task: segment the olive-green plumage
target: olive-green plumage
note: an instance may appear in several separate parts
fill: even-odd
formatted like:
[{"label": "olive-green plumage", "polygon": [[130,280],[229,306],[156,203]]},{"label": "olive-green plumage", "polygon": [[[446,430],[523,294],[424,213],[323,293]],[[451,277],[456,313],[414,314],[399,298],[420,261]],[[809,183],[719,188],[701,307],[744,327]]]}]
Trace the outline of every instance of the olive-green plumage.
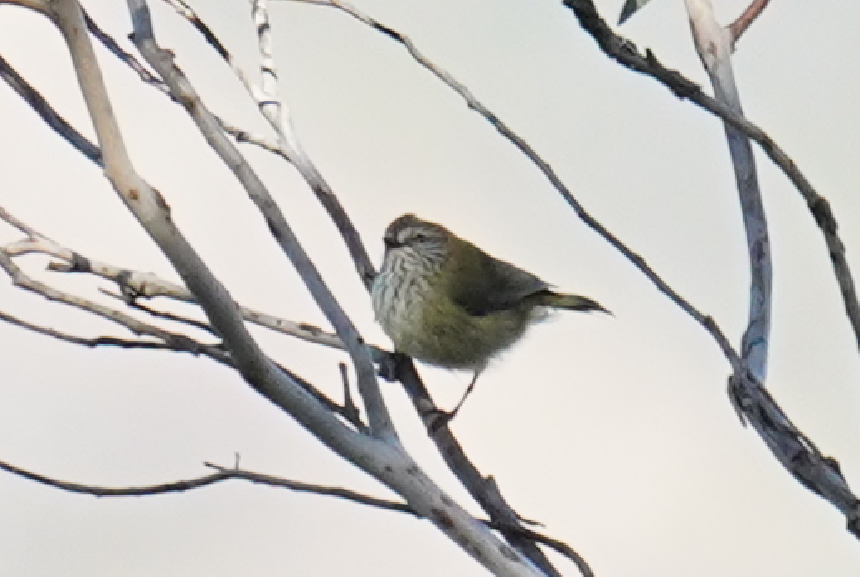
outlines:
[{"label": "olive-green plumage", "polygon": [[376,318],[393,342],[396,350],[427,363],[453,369],[470,369],[479,374],[492,357],[517,341],[530,324],[545,318],[547,309],[564,309],[582,311],[607,311],[595,301],[581,296],[553,292],[541,279],[515,266],[492,257],[471,243],[458,237],[440,225],[428,222],[409,214],[396,218],[387,228],[384,238],[386,249],[383,265],[373,285],[372,297]]}]

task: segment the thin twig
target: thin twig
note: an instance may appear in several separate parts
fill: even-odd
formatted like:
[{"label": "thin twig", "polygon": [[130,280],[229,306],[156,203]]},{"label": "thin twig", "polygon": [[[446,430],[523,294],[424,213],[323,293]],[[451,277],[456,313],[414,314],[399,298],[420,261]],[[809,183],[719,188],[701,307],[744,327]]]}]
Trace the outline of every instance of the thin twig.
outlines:
[{"label": "thin twig", "polygon": [[[119,285],[122,295],[99,288],[101,292],[151,316],[190,326],[217,336],[210,324],[183,316],[158,310],[140,303],[140,297],[163,296],[196,305],[197,303],[186,289],[163,280],[151,273],[143,273],[94,261],[53,241],[0,207],[0,218],[27,235],[27,239],[12,242],[0,248],[9,257],[38,253],[50,255],[63,261],[50,263],[47,269],[58,272],[90,274],[111,280]],[[34,324],[0,312],[1,319],[26,329],[64,341],[86,346],[113,346],[130,349],[135,348],[160,349],[204,355],[228,367],[236,368],[230,355],[220,344],[201,343],[183,334],[167,332],[153,325],[142,324],[149,327],[149,336],[167,335],[167,339],[159,342],[123,339],[111,336],[89,338],[77,336]],[[318,344],[325,344],[342,350],[343,346],[337,337],[310,325],[289,321],[242,308],[244,318],[266,328]],[[327,408],[345,419],[361,432],[367,428],[354,407],[339,405],[301,377],[279,364],[278,369],[285,373]],[[86,310],[90,301],[68,294],[68,300],[75,302]],[[387,353],[373,346],[376,357],[382,358]],[[121,322],[126,317],[118,317]]]},{"label": "thin twig", "polygon": [[194,479],[137,487],[123,487],[119,488],[96,486],[60,480],[26,470],[8,463],[0,461],[0,469],[29,480],[66,491],[75,493],[91,495],[99,497],[116,496],[134,496],[155,495],[173,492],[181,492],[206,486],[228,479],[223,473],[215,473]]},{"label": "thin twig", "polygon": [[[533,530],[524,527],[519,530],[521,536],[537,543],[541,543],[550,547],[573,562],[577,567],[583,577],[594,577],[594,573],[583,557],[571,547],[563,542]],[[490,527],[498,530],[499,528],[495,523],[487,522]]]},{"label": "thin twig", "polygon": [[[0,320],[32,332],[70,343],[90,347],[110,346],[128,349],[146,349],[177,350],[175,345],[163,342],[126,339],[112,336],[84,337],[74,335],[48,327],[37,325],[0,311]],[[200,354],[198,349],[186,348],[182,351]]]},{"label": "thin twig", "polygon": [[[0,56],[0,76],[42,117],[43,121],[76,149],[97,165],[101,166],[101,152],[97,146],[77,130],[54,109],[40,93],[15,71],[7,61]],[[137,73],[140,79],[145,83],[156,88],[169,97],[170,95],[162,81],[156,78],[132,55],[122,50],[118,43],[100,28],[89,16],[85,16],[88,27],[95,37],[113,54]],[[218,118],[219,123],[223,130],[235,138],[237,142],[252,144],[290,161],[278,145],[264,136],[247,131]]]},{"label": "thin twig", "polygon": [[190,5],[182,0],[164,0],[164,2],[171,6],[176,12],[194,26],[197,30],[222,58],[232,63],[232,58],[226,48],[207,25],[200,19]]},{"label": "thin twig", "polygon": [[319,495],[337,497],[357,503],[391,511],[402,512],[417,516],[419,515],[406,504],[362,494],[345,488],[306,483],[240,469],[224,467],[209,463],[204,463],[208,467],[215,469],[214,473],[196,478],[165,483],[133,487],[109,487],[64,481],[27,470],[5,462],[0,461],[0,469],[32,481],[69,492],[104,497],[145,496],[159,495],[168,493],[189,491],[233,479],[239,479],[270,486],[284,488],[299,492],[311,493]]},{"label": "thin twig", "polygon": [[594,230],[629,260],[662,292],[712,334],[734,370],[738,371],[742,370],[741,360],[728,339],[722,332],[712,318],[703,314],[665,282],[647,263],[644,258],[634,252],[586,211],[583,206],[546,161],[521,137],[517,134],[494,113],[485,106],[462,84],[423,55],[407,36],[378,21],[340,0],[329,0],[324,4],[338,9],[403,45],[413,59],[428,70],[465,100],[469,108],[475,111],[483,117],[530,160],[534,163],[554,187],[559,192],[585,224]]},{"label": "thin twig", "polygon": [[428,419],[439,415],[440,411],[430,396],[426,387],[416,371],[411,359],[402,355],[396,361],[396,377],[403,385],[412,402],[417,414],[421,416],[437,449],[449,468],[456,476],[472,497],[490,517],[492,524],[505,538],[508,542],[536,564],[547,575],[560,575],[549,560],[535,544],[533,540],[523,536],[523,531],[527,530],[521,523],[522,518],[506,501],[492,477],[485,477],[468,457],[462,446],[449,428],[449,424],[443,421],[440,425],[434,426],[438,419]]},{"label": "thin twig", "polygon": [[[151,496],[177,492],[184,492],[206,487],[229,480],[244,480],[253,483],[323,496],[335,497],[359,504],[390,511],[404,513],[420,518],[423,517],[406,503],[375,497],[344,488],[303,482],[251,471],[239,468],[238,462],[230,468],[207,462],[203,464],[216,471],[210,474],[190,479],[150,485],[131,487],[110,487],[65,481],[30,471],[0,460],[0,469],[26,479],[51,487],[74,493],[104,497]],[[584,577],[593,577],[593,573],[580,555],[565,543],[531,530],[523,528],[521,532],[523,536],[534,541],[546,544],[575,563]],[[498,530],[497,524],[487,521],[486,526]]]},{"label": "thin twig", "polygon": [[172,54],[157,45],[148,10],[141,6],[134,16],[135,30],[132,39],[144,57],[170,87],[172,94],[183,106],[211,147],[233,172],[265,219],[273,237],[298,272],[317,305],[332,325],[349,353],[357,375],[358,389],[362,396],[373,435],[378,438],[396,441],[397,434],[379,389],[371,356],[356,328],[336,300],[316,267],[304,250],[277,204],[262,181],[229,139],[225,137],[217,121],[208,110],[185,75],[174,63]]},{"label": "thin twig", "polygon": [[209,323],[173,313],[158,310],[142,303],[137,299],[130,300],[120,295],[117,295],[108,291],[102,290],[101,293],[118,298],[123,299],[130,306],[136,309],[144,312],[153,317],[183,324],[209,333],[214,336],[217,336]]},{"label": "thin twig", "polygon": [[82,12],[89,32],[104,46],[113,54],[135,72],[144,83],[155,88],[164,94],[170,97],[169,90],[165,83],[150,72],[144,65],[139,62],[135,56],[125,51],[121,47],[109,34],[105,33],[82,7]]},{"label": "thin twig", "polygon": [[164,342],[170,342],[185,336],[176,334],[143,322],[123,312],[90,300],[54,288],[32,278],[23,272],[23,270],[14,263],[10,255],[4,250],[0,249],[0,267],[8,274],[14,285],[39,295],[51,301],[62,303],[96,315],[102,318],[120,325],[137,335],[145,335],[154,337]]},{"label": "thin twig", "polygon": [[735,21],[730,24],[728,28],[730,35],[730,41],[733,48],[739,39],[752,23],[762,12],[769,3],[770,0],[753,0],[749,6],[745,10]]},{"label": "thin twig", "polygon": [[[836,224],[826,201],[818,195],[792,162],[763,131],[735,113],[727,106],[705,95],[698,86],[681,75],[662,66],[649,50],[643,58],[631,42],[616,35],[601,18],[590,0],[564,0],[564,4],[573,10],[583,28],[593,37],[604,52],[626,67],[653,77],[667,86],[679,97],[686,98],[715,114],[727,124],[761,144],[770,157],[789,177],[804,197],[826,239],[847,312],[860,346],[860,311],[841,241],[836,234]],[[846,516],[848,531],[860,539],[860,503],[846,482],[835,459],[823,455],[800,430],[796,428],[756,377],[740,365],[733,364],[733,374],[730,378],[730,390],[733,404],[753,427],[779,461],[800,483],[832,504]],[[711,319],[707,318],[708,324],[704,325],[726,352],[738,357]]]},{"label": "thin twig", "polygon": [[[116,283],[123,296],[102,289],[103,293],[114,298],[119,298],[127,303],[135,303],[149,313],[136,299],[162,297],[194,305],[198,304],[191,293],[186,288],[161,278],[157,275],[116,266],[92,259],[59,244],[45,236],[17,218],[0,206],[0,219],[29,235],[27,239],[12,242],[1,248],[10,256],[38,253],[51,256],[62,261],[49,263],[48,269],[55,272],[91,274]],[[313,325],[281,318],[246,307],[240,307],[243,319],[264,328],[309,342],[340,350],[346,349],[337,335]],[[367,345],[375,362],[389,354],[383,348],[373,345]],[[209,325],[197,327],[210,330]]]},{"label": "thin twig", "polygon": [[[817,493],[824,495],[846,515],[853,534],[860,536],[860,508],[838,471],[838,465],[802,441],[803,436],[769,397],[753,375],[749,374],[737,352],[712,318],[701,313],[659,277],[642,258],[631,250],[586,212],[546,162],[542,160],[526,142],[507,127],[501,120],[474,98],[468,90],[422,55],[408,37],[337,0],[330,0],[324,4],[339,9],[404,45],[412,57],[465,99],[470,107],[481,114],[531,160],[535,163],[586,224],[596,231],[633,263],[662,292],[692,317],[712,335],[729,362],[735,376],[738,404],[780,460],[803,484],[818,484]],[[850,273],[844,258],[844,249],[836,234],[836,226],[828,205],[814,190],[792,162],[763,131],[745,119],[736,115],[727,107],[706,96],[699,87],[676,72],[663,67],[650,52],[644,57],[640,56],[631,42],[613,34],[589,0],[565,0],[565,4],[575,12],[582,25],[608,54],[626,66],[653,76],[671,88],[677,96],[689,99],[710,111],[760,144],[772,159],[789,177],[807,201],[817,222],[824,232],[842,291],[846,308],[860,346],[860,307],[857,302]],[[419,393],[412,390],[413,402],[428,403]],[[772,422],[758,418],[765,413]],[[425,408],[416,406],[420,415]]]},{"label": "thin twig", "polygon": [[[168,204],[160,193],[143,180],[132,166],[110,103],[79,6],[75,0],[57,0],[51,3],[51,17],[66,41],[83,95],[104,154],[105,172],[118,195],[167,257],[187,285],[198,298],[215,330],[221,335],[239,370],[248,383],[278,406],[285,409],[329,447],[393,489],[450,538],[491,571],[519,576],[536,575],[537,571],[518,554],[483,527],[447,496],[415,463],[386,430],[386,443],[352,431],[276,370],[244,327],[235,303],[185,239],[171,217]],[[171,56],[155,44],[145,0],[128,0],[136,43],[165,81],[185,81],[177,73]],[[199,108],[200,99],[188,99],[189,92],[171,84],[171,90],[185,107]],[[369,363],[356,361],[360,389],[367,400],[364,381]],[[353,354],[368,354],[358,339],[343,338]],[[378,426],[382,413],[376,412],[372,417],[374,433],[378,436],[387,423]],[[269,218],[271,228],[281,242],[285,231]],[[204,135],[214,138],[214,134],[206,129]]]},{"label": "thin twig", "polygon": [[[217,51],[244,86],[257,105],[260,111],[278,137],[278,144],[274,147],[267,142],[263,147],[290,161],[302,175],[336,226],[349,252],[357,272],[365,287],[369,289],[376,274],[375,269],[356,229],[349,216],[332,189],[304,150],[296,135],[288,109],[277,94],[277,71],[272,54],[272,39],[265,2],[252,2],[252,14],[258,31],[258,47],[261,59],[261,86],[255,85],[213,33],[188,6],[179,0],[165,0],[170,6],[178,7],[177,12],[191,23]],[[248,141],[256,143],[255,139],[243,140],[237,137],[238,142]]]},{"label": "thin twig", "polygon": [[226,468],[210,463],[205,463],[205,465],[214,469],[226,479],[240,479],[259,484],[285,488],[295,491],[311,493],[326,496],[332,496],[348,500],[356,503],[393,511],[407,513],[417,517],[422,516],[411,508],[408,504],[374,497],[343,488],[301,482],[236,468]]},{"label": "thin twig", "polygon": [[[101,153],[98,147],[59,115],[46,99],[10,66],[7,61],[0,57],[0,76],[42,117],[45,122],[76,149],[98,166],[102,166]],[[313,326],[277,318],[252,309],[242,308],[246,320],[262,326],[312,342],[335,348],[345,349],[339,338]],[[135,272],[129,282],[134,285],[140,295],[149,297],[164,296],[194,303],[193,297],[185,288],[159,279],[154,283],[154,274]],[[251,134],[234,127],[228,127],[219,121],[223,127],[241,142],[253,142],[283,156],[283,152],[277,146]],[[346,234],[351,240],[352,245],[357,246],[361,241],[352,225],[342,218],[337,218],[338,228],[342,230],[352,230]],[[92,272],[115,281],[122,270],[104,266],[92,266]],[[375,274],[368,258],[366,264],[359,266],[365,279],[371,279]],[[370,347],[375,360],[384,353],[380,348]],[[35,247],[22,245],[15,250],[22,253]],[[325,195],[325,188],[314,187],[317,193]],[[338,202],[332,194],[328,202]],[[340,212],[346,215],[341,207]]]},{"label": "thin twig", "polygon": [[63,117],[59,115],[38,90],[31,86],[5,59],[0,56],[0,76],[37,113],[48,126],[94,163],[100,166],[102,165],[101,153],[97,146],[90,141],[68,123]]},{"label": "thin twig", "polygon": [[278,144],[265,136],[257,133],[253,133],[230,124],[219,118],[219,122],[223,130],[234,138],[239,143],[248,143],[256,146],[289,162],[290,160]]},{"label": "thin twig", "polygon": [[687,99],[718,117],[727,124],[735,128],[760,145],[769,158],[783,171],[802,196],[824,237],[837,281],[839,285],[847,317],[854,333],[856,344],[860,349],[860,309],[852,275],[845,256],[845,248],[837,232],[838,226],[827,201],[819,195],[788,155],[760,128],[746,119],[737,115],[727,106],[706,95],[699,86],[676,71],[664,67],[649,49],[644,56],[639,53],[634,43],[615,34],[600,16],[591,0],[564,0],[564,4],[574,12],[582,28],[591,35],[603,51],[622,65],[658,80],[680,98]]}]

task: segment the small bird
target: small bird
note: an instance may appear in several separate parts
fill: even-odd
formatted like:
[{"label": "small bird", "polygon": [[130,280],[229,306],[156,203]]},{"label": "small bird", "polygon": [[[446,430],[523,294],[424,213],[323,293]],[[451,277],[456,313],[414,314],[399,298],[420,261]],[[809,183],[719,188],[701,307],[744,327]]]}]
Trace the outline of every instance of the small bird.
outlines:
[{"label": "small bird", "polygon": [[494,258],[473,244],[457,236],[441,225],[422,220],[412,214],[405,214],[392,221],[384,233],[385,254],[381,269],[372,286],[372,302],[376,319],[394,344],[395,351],[440,368],[474,370],[474,376],[465,393],[447,419],[453,418],[473,389],[479,375],[493,357],[520,339],[530,324],[545,319],[549,309],[609,312],[594,300],[581,296],[554,292],[547,283],[536,276],[504,261]]}]

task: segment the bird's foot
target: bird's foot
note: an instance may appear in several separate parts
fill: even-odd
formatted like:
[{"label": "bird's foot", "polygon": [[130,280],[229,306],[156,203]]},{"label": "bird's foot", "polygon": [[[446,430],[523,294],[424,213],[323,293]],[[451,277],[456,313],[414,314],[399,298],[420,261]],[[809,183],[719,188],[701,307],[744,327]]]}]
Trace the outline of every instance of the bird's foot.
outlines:
[{"label": "bird's foot", "polygon": [[435,435],[438,431],[444,427],[446,428],[456,415],[458,410],[450,411],[445,411],[441,409],[435,408],[425,412],[421,416],[423,422],[428,432],[431,436]]},{"label": "bird's foot", "polygon": [[408,357],[404,354],[399,352],[385,354],[378,363],[378,375],[389,382],[397,381],[402,371],[403,364],[408,361]]}]

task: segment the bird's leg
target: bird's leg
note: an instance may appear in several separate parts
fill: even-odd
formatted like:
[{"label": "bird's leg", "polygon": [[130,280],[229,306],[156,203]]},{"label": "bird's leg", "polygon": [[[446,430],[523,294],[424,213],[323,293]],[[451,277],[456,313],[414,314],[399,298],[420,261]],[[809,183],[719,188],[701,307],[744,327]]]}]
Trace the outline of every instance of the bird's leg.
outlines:
[{"label": "bird's leg", "polygon": [[432,416],[429,420],[425,418],[425,424],[428,428],[431,434],[435,433],[443,426],[447,426],[453,419],[459,411],[468,397],[474,390],[477,379],[480,374],[482,369],[477,369],[470,383],[460,400],[451,412],[447,412],[440,410],[434,410]]},{"label": "bird's leg", "polygon": [[463,395],[460,400],[454,408],[448,415],[448,421],[452,420],[456,415],[463,405],[467,398],[474,390],[477,379],[481,372],[480,370],[477,370],[474,375],[471,381]]}]

